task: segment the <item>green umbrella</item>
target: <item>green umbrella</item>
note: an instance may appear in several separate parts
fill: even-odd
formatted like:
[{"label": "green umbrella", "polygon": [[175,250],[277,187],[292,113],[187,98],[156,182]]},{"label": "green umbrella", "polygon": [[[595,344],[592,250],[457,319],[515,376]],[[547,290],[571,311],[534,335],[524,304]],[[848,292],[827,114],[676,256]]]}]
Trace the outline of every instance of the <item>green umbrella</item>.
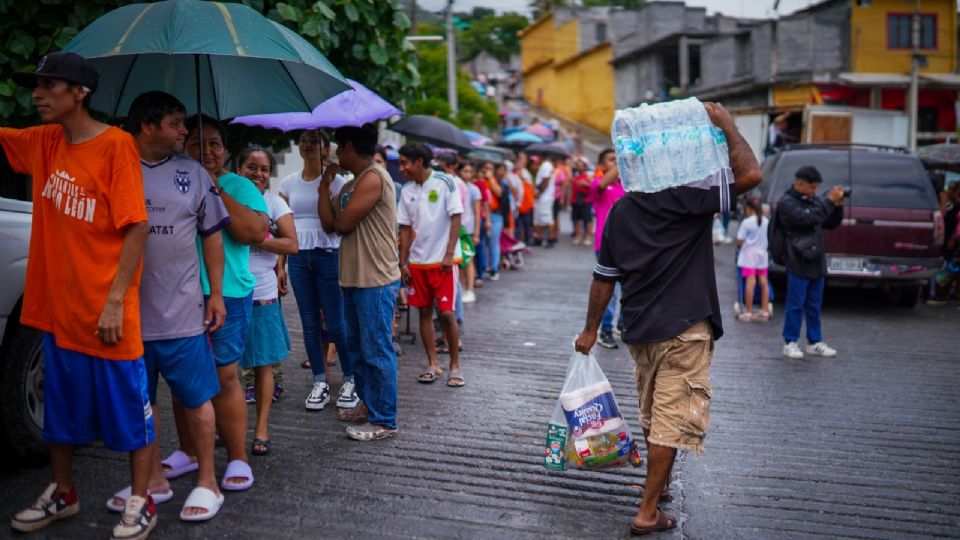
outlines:
[{"label": "green umbrella", "polygon": [[244,115],[310,111],[325,100],[351,88],[339,71],[318,51],[294,32],[242,4],[185,0],[169,0],[154,3],[132,4],[111,11],[84,28],[64,49],[89,59],[101,74],[99,86],[92,98],[92,108],[114,116],[124,116],[135,97],[148,90],[163,90],[175,96],[186,105],[190,114],[200,110],[207,115],[221,119]]}]

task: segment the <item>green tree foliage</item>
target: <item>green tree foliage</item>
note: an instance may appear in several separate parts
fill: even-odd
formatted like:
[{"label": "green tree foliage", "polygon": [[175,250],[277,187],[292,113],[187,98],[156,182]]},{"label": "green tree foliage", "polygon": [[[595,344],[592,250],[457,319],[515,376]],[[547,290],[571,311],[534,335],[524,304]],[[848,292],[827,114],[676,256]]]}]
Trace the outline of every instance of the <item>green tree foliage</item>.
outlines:
[{"label": "green tree foliage", "polygon": [[470,21],[470,28],[459,33],[458,38],[458,56],[463,60],[473,60],[480,52],[485,50],[502,62],[507,62],[512,54],[519,54],[520,46],[520,39],[517,33],[531,23],[525,16],[514,13],[507,13],[503,15],[487,14]]},{"label": "green tree foliage", "polygon": [[[121,0],[86,0],[80,1],[58,0],[25,1],[13,0],[0,0],[0,125],[7,127],[24,127],[37,124],[37,116],[32,103],[30,90],[19,87],[10,79],[13,72],[34,69],[38,59],[44,55],[61,49],[85,26],[106,12],[129,2]],[[29,199],[29,183],[10,169],[5,156],[0,153],[0,196],[22,199]]]},{"label": "green tree foliage", "polygon": [[291,28],[313,44],[346,76],[360,82],[393,103],[398,103],[419,84],[419,75],[413,48],[405,39],[410,29],[410,21],[406,14],[397,8],[395,2],[378,0],[287,0],[281,3],[270,0],[243,0],[244,3]]},{"label": "green tree foliage", "polygon": [[[455,117],[451,115],[447,95],[446,45],[442,43],[421,43],[417,48],[421,78],[420,92],[410,101],[405,109],[408,114],[420,114],[433,115],[448,120],[465,129],[475,129],[484,126],[495,129],[499,119],[496,103],[480,95],[470,84],[470,78],[468,74],[458,70],[457,81],[458,113]],[[437,25],[418,25],[418,33],[422,35],[437,35],[442,33],[443,29]]]},{"label": "green tree foliage", "polygon": [[38,59],[47,53],[59,50],[85,26],[103,14],[119,6],[131,2],[120,0],[88,0],[84,1],[46,0],[25,2],[14,0],[0,0],[0,126],[21,127],[35,124],[37,120],[28,89],[20,88],[10,79],[13,72],[34,69]]}]

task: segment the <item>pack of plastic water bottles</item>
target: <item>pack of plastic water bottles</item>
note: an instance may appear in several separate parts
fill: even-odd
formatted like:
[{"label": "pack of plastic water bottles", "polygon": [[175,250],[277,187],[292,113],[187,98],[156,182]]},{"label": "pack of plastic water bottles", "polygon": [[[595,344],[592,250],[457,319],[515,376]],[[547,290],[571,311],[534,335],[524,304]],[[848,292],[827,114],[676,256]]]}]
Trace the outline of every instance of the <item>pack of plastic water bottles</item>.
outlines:
[{"label": "pack of plastic water bottles", "polygon": [[695,97],[616,111],[612,126],[612,137],[623,187],[628,191],[654,193],[670,188],[693,184],[707,188],[733,182],[730,169],[727,140],[722,130],[713,125],[702,103]]}]

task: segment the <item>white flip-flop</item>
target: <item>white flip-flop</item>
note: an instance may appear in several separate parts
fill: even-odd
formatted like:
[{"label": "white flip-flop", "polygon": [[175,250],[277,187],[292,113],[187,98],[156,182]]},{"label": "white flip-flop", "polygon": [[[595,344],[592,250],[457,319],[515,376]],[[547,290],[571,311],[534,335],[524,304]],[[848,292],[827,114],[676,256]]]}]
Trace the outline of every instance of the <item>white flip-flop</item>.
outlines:
[{"label": "white flip-flop", "polygon": [[[187,522],[200,522],[210,520],[216,516],[224,503],[225,498],[222,492],[218,495],[208,488],[200,487],[195,487],[186,500],[180,513],[180,520]],[[201,508],[208,511],[204,514],[188,516],[183,513],[188,508]]]},{"label": "white flip-flop", "polygon": [[[121,513],[125,511],[125,503],[132,493],[132,486],[128,486],[113,495],[106,503],[107,508],[112,511]],[[152,497],[155,503],[159,504],[167,502],[173,498],[174,494],[172,489],[168,488],[166,492],[158,492],[152,493],[148,492]],[[124,504],[118,506],[114,502],[114,498],[123,500]]]}]

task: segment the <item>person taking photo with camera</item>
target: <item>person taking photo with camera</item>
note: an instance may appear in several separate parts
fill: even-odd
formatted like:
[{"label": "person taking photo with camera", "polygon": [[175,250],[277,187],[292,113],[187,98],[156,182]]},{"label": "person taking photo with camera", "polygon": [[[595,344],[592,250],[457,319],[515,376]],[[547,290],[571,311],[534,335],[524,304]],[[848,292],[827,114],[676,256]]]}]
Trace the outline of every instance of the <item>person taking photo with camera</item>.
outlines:
[{"label": "person taking photo with camera", "polygon": [[802,319],[806,319],[808,345],[805,353],[826,357],[834,357],[838,352],[823,342],[821,327],[821,312],[827,267],[823,230],[838,228],[842,222],[844,198],[848,195],[841,186],[836,186],[822,196],[817,197],[817,190],[823,180],[820,172],[814,166],[803,166],[796,171],[794,184],[779,201],[773,221],[783,238],[783,250],[782,257],[787,273],[787,292],[783,334],[785,342],[782,355],[792,359],[804,358],[804,352],[800,349],[799,341]]}]

